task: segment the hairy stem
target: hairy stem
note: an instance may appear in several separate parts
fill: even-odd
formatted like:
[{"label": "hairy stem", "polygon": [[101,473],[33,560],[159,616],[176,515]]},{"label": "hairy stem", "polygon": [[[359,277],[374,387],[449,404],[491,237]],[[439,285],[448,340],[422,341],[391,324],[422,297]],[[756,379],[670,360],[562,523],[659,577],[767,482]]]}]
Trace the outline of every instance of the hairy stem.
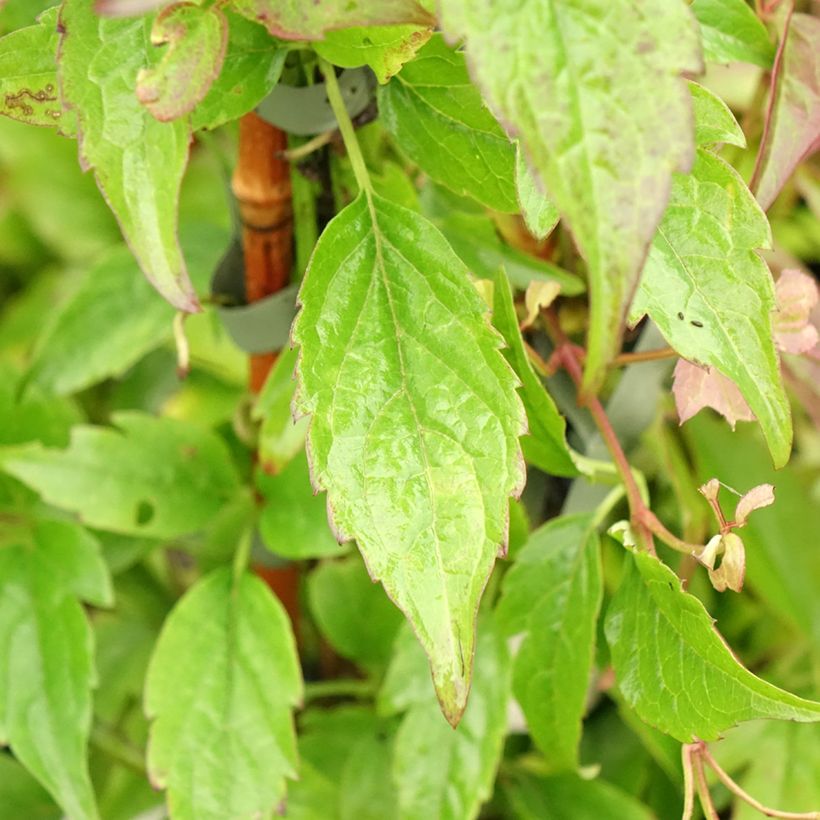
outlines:
[{"label": "hairy stem", "polygon": [[680,355],[670,347],[655,350],[621,353],[612,360],[612,366],[617,367],[638,363],[660,360],[676,357]]}]

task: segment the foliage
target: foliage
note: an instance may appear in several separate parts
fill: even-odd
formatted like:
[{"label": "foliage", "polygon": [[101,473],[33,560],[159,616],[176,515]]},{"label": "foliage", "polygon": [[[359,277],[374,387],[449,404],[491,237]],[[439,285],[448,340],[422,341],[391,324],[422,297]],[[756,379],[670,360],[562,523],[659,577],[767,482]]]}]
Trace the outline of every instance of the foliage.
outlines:
[{"label": "foliage", "polygon": [[[819,810],[820,556],[815,545],[820,478],[820,364],[816,275],[820,261],[820,21],[806,3],[687,0],[441,0],[320,0],[0,0],[0,603],[0,811],[0,818],[253,818],[667,817],[723,814],[749,818],[755,798],[778,810]],[[300,285],[277,292],[275,320],[250,286],[257,244]],[[286,217],[270,224],[248,220],[248,202],[273,181],[279,186],[255,214],[284,201]],[[259,118],[309,114],[318,122],[285,135]],[[264,155],[248,134],[262,127],[288,149]],[[258,170],[250,185],[235,171],[233,204],[225,179],[250,158]],[[264,354],[291,330],[273,368]]]}]

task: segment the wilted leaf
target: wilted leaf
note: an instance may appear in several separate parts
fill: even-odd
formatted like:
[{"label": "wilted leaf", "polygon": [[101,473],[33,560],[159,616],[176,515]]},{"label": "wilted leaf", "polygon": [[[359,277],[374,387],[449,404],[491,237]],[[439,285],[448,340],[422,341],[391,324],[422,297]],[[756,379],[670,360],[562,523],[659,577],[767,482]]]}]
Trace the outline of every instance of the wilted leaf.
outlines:
[{"label": "wilted leaf", "polygon": [[681,425],[705,407],[710,407],[725,417],[734,430],[737,421],[753,421],[755,417],[736,385],[714,368],[699,366],[684,359],[679,359],[674,370],[673,393]]},{"label": "wilted leaf", "polygon": [[755,676],[740,664],[714,628],[712,620],[699,600],[682,590],[679,578],[656,558],[643,552],[626,556],[626,573],[607,613],[605,629],[619,688],[625,700],[643,720],[684,743],[699,739],[709,741],[717,738],[722,731],[742,721],[764,718],[810,722],[820,721],[820,704],[800,698],[778,688]]},{"label": "wilted leaf", "polygon": [[60,84],[65,104],[77,115],[81,163],[94,168],[98,185],[118,219],[124,235],[146,276],[169,302],[180,310],[193,311],[200,309],[177,240],[177,209],[179,192],[188,157],[190,126],[186,121],[159,123],[139,102],[134,91],[138,70],[159,60],[149,45],[151,18],[103,20],[94,13],[88,0],[66,0],[61,9]]},{"label": "wilted leaf", "polygon": [[265,25],[273,35],[292,40],[321,40],[327,31],[353,27],[400,24],[415,24],[432,28],[436,20],[422,3],[415,0],[332,0],[316,0],[307,3],[302,0],[233,0],[233,6],[240,13]]},{"label": "wilted leaf", "polygon": [[597,617],[602,595],[601,569],[598,538],[590,515],[558,517],[533,533],[504,578],[502,595],[496,617],[507,635],[521,635],[523,639],[513,663],[513,691],[524,712],[530,732],[552,770],[575,770],[578,766],[578,750],[595,645]]},{"label": "wilted leaf", "polygon": [[521,142],[525,155],[573,234],[589,269],[591,312],[584,387],[589,390],[599,387],[607,364],[619,349],[626,309],[637,284],[649,244],[667,203],[672,172],[690,167],[694,147],[691,100],[681,73],[702,70],[696,23],[686,4],[677,0],[653,0],[637,5],[627,0],[596,0],[592,2],[537,0],[522,4],[516,0],[495,3],[489,20],[486,6],[473,0],[458,0],[441,5],[443,30],[453,40],[464,38],[470,68],[492,111]]},{"label": "wilted leaf", "polygon": [[199,581],[180,601],[166,621],[150,663],[145,692],[145,710],[152,722],[147,763],[153,783],[167,790],[171,815],[182,820],[218,820],[269,815],[285,795],[285,778],[296,778],[296,741],[291,712],[301,698],[302,686],[298,657],[288,617],[280,603],[260,579],[246,573],[234,581],[230,568],[218,570]]},{"label": "wilted leaf", "polygon": [[742,496],[736,507],[734,518],[735,524],[740,527],[745,526],[749,515],[754,511],[772,505],[775,500],[773,484],[761,484],[751,489]]},{"label": "wilted leaf", "polygon": [[383,84],[400,71],[403,65],[414,58],[415,54],[430,38],[432,31],[431,27],[414,25],[399,25],[397,26],[378,26],[356,27],[327,32],[324,39],[312,44],[315,51],[334,65],[351,68],[367,65],[373,70],[379,82]]},{"label": "wilted leaf", "polygon": [[[685,359],[714,368],[734,383],[760,423],[776,466],[782,466],[790,455],[792,432],[790,409],[781,378],[777,354],[772,337],[772,311],[776,308],[772,276],[755,249],[769,246],[771,239],[767,219],[735,170],[714,154],[699,148],[692,173],[675,176],[668,208],[652,245],[629,317],[632,324],[648,313],[672,347]],[[727,403],[733,418],[745,418],[736,401]]]},{"label": "wilted leaf", "polygon": [[36,490],[49,504],[78,513],[87,525],[126,534],[171,538],[194,531],[206,525],[236,491],[238,479],[225,444],[212,433],[176,420],[152,417],[135,412],[120,412],[112,418],[119,429],[81,425],[73,427],[70,446],[66,450],[48,449],[36,444],[0,449],[0,468]]},{"label": "wilted leaf", "polygon": [[769,105],[764,132],[753,177],[750,186],[762,208],[768,210],[792,173],[801,161],[820,147],[820,19],[806,14],[795,13],[790,15],[772,73]]},{"label": "wilted leaf", "polygon": [[184,1],[166,8],[155,17],[151,33],[151,42],[155,47],[164,46],[159,63],[149,68],[141,68],[137,76],[136,94],[139,100],[158,121],[165,122],[185,116],[205,97],[221,69],[225,55],[228,33],[226,17],[218,7],[203,8]]},{"label": "wilted leaf", "polygon": [[782,351],[794,354],[806,353],[818,344],[818,329],[811,321],[811,314],[818,301],[818,285],[812,277],[798,270],[787,269],[782,271],[775,287],[777,310],[773,318],[773,328],[776,343]]},{"label": "wilted leaf", "polygon": [[471,678],[475,613],[498,550],[507,543],[507,499],[523,487],[523,465],[518,438],[524,427],[524,411],[515,392],[515,377],[500,352],[501,339],[488,325],[485,309],[462,264],[433,225],[420,216],[366,191],[329,223],[319,241],[300,292],[302,308],[293,328],[293,340],[301,346],[296,410],[312,415],[308,438],[314,484],[328,491],[328,502],[340,538],[356,538],[371,573],[411,621],[430,658],[437,690],[447,719],[456,724],[464,708]]},{"label": "wilted leaf", "polygon": [[[708,567],[708,575],[713,586],[717,591],[722,592],[729,588],[738,593],[742,590],[745,574],[745,549],[742,540],[734,533],[730,532],[714,536],[707,544],[703,551],[699,556],[699,560]],[[715,565],[719,558],[721,562],[716,569]]]},{"label": "wilted leaf", "polygon": [[0,539],[0,680],[0,744],[10,744],[16,757],[40,780],[72,819],[95,820],[98,816],[87,764],[87,744],[92,715],[91,690],[95,683],[92,634],[79,599],[98,605],[111,605],[112,597],[110,582],[96,541],[76,523],[45,519],[20,525],[6,521]]},{"label": "wilted leaf", "polygon": [[725,62],[740,61],[752,63],[767,69],[771,67],[775,54],[775,48],[770,40],[765,26],[745,0],[696,0],[691,4],[692,11],[700,23],[705,56],[707,60],[715,62]]},{"label": "wilted leaf", "polygon": [[562,289],[557,282],[546,282],[536,281],[529,284],[525,292],[525,307],[527,312],[525,318],[521,324],[521,330],[525,329],[529,327],[533,324],[540,314],[541,310],[549,306],[557,297]]},{"label": "wilted leaf", "polygon": [[0,40],[0,113],[13,119],[33,125],[56,127],[61,134],[72,137],[76,134],[76,122],[73,114],[62,107],[58,88],[56,56],[59,42],[57,27],[58,8],[54,7],[42,13],[36,24],[11,32]]},{"label": "wilted leaf", "polygon": [[470,81],[463,54],[447,47],[441,36],[435,36],[410,63],[379,92],[379,108],[381,119],[404,153],[435,181],[446,186],[458,194],[471,196],[488,207],[501,211],[514,212],[518,210],[514,179],[515,148],[484,104],[480,92]]}]

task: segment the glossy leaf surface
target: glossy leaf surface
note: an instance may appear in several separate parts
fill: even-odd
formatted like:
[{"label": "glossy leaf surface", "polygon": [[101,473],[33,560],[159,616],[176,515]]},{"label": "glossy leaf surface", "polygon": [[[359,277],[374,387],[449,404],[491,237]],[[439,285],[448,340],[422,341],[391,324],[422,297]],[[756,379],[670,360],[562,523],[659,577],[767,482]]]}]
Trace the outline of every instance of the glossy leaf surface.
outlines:
[{"label": "glossy leaf surface", "polygon": [[9,743],[16,757],[40,780],[70,817],[84,820],[98,816],[87,764],[87,743],[91,725],[91,688],[95,684],[92,632],[80,601],[109,606],[112,600],[110,584],[96,541],[77,525],[67,521],[41,520],[27,526],[5,525],[0,541],[0,680],[0,743]]},{"label": "glossy leaf surface", "polygon": [[497,552],[507,542],[507,496],[519,493],[524,481],[518,439],[525,415],[515,392],[515,377],[499,351],[501,340],[488,325],[484,307],[462,264],[433,225],[416,214],[371,194],[363,194],[332,221],[320,239],[299,295],[303,306],[292,333],[301,350],[296,410],[313,415],[308,438],[314,484],[328,491],[328,504],[340,538],[355,537],[372,574],[411,621],[431,661],[434,679],[445,714],[456,724],[465,704],[471,675],[475,612]]},{"label": "glossy leaf surface", "polygon": [[736,171],[716,156],[700,150],[691,175],[676,175],[669,206],[653,243],[630,317],[633,323],[648,313],[673,348],[690,361],[712,366],[734,382],[760,422],[776,465],[781,466],[789,457],[792,434],[790,410],[781,379],[777,354],[772,339],[772,312],[775,308],[774,287],[770,272],[755,249],[768,247],[771,240],[768,222]]},{"label": "glossy leaf surface", "polygon": [[70,446],[66,450],[48,449],[38,445],[27,445],[0,451],[0,468],[35,489],[49,504],[78,513],[87,525],[126,534],[171,538],[196,530],[208,523],[237,490],[237,475],[224,445],[214,434],[179,421],[152,417],[135,412],[122,412],[113,417],[118,429],[90,426],[73,427]]},{"label": "glossy leaf surface", "polygon": [[755,676],[740,664],[714,628],[712,620],[699,600],[682,590],[680,581],[672,571],[651,555],[637,553],[627,557],[625,575],[607,613],[606,632],[619,689],[626,701],[643,720],[684,743],[694,739],[713,740],[724,730],[743,721],[764,718],[813,722],[820,721],[820,704],[790,694]]},{"label": "glossy leaf surface", "polygon": [[811,15],[795,13],[791,15],[773,70],[769,104],[764,132],[751,187],[764,210],[769,208],[799,163],[806,157],[820,148],[820,19]]},{"label": "glossy leaf surface", "polygon": [[510,663],[508,651],[498,628],[490,618],[481,618],[476,649],[476,674],[467,709],[459,726],[454,730],[444,721],[437,707],[418,647],[407,629],[398,637],[396,654],[379,697],[382,708],[387,713],[406,710],[397,734],[393,764],[393,777],[398,790],[399,816],[402,820],[427,817],[455,820],[477,817],[481,804],[490,797],[497,767],[500,761],[505,730],[510,681]]},{"label": "glossy leaf surface", "polygon": [[595,644],[597,618],[602,596],[602,581],[598,539],[591,516],[579,515],[554,519],[533,533],[504,578],[502,596],[496,613],[505,634],[523,636],[513,664],[513,692],[526,717],[529,730],[551,769],[556,771],[577,769],[582,716],[585,710]]},{"label": "glossy leaf surface", "polygon": [[491,109],[521,143],[526,157],[573,234],[590,270],[591,311],[585,379],[586,389],[599,387],[607,363],[618,351],[625,313],[637,282],[648,247],[666,205],[672,172],[689,168],[693,150],[691,103],[681,73],[701,71],[700,49],[695,23],[684,2],[661,0],[638,4],[630,0],[558,3],[542,0],[521,4],[510,0],[494,5],[490,22],[480,2],[459,0],[442,6],[442,27],[452,40],[465,38],[468,61]]},{"label": "glossy leaf surface", "polygon": [[125,237],[146,276],[174,307],[188,312],[200,309],[177,241],[177,209],[180,187],[188,157],[190,126],[182,120],[161,124],[138,102],[135,92],[137,70],[158,60],[150,43],[151,18],[111,20],[97,17],[87,0],[69,0],[61,7],[60,22],[65,32],[60,39],[60,86],[65,103],[77,116],[80,139],[80,158],[84,166],[94,168],[99,187],[117,217]]},{"label": "glossy leaf surface", "polygon": [[477,88],[471,83],[463,54],[447,47],[441,36],[435,36],[420,52],[379,94],[379,111],[386,128],[392,133],[404,153],[436,181],[446,186],[458,194],[471,196],[490,208],[510,212],[518,211],[514,180],[515,166],[515,148],[485,105]]},{"label": "glossy leaf surface", "polygon": [[741,61],[752,63],[765,69],[771,67],[776,50],[770,39],[765,26],[752,9],[744,0],[695,0],[692,4],[692,11],[700,24],[705,58],[710,61],[723,62]]},{"label": "glossy leaf surface", "polygon": [[285,794],[285,778],[296,777],[296,743],[291,711],[301,699],[301,674],[290,624],[284,609],[262,581],[247,573],[234,582],[230,569],[221,569],[205,577],[185,595],[166,621],[150,663],[146,687],[145,710],[153,722],[150,735],[148,764],[153,783],[167,789],[171,815],[176,818],[219,819],[227,817],[251,817],[272,812]]}]

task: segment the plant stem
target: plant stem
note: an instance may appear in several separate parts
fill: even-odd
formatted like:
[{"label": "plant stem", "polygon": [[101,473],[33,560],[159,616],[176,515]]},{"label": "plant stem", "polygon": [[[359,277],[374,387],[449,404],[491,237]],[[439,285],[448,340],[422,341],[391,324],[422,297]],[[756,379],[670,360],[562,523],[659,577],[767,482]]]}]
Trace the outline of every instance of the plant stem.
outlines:
[{"label": "plant stem", "polygon": [[100,751],[124,766],[144,776],[148,773],[142,751],[132,745],[121,737],[114,731],[100,724],[95,724],[91,731],[90,740],[92,745]]},{"label": "plant stem", "polygon": [[740,787],[716,761],[704,744],[699,748],[699,753],[715,772],[717,776],[727,789],[755,809],[767,817],[782,818],[786,820],[820,820],[820,811],[796,812],[782,811],[765,806]]},{"label": "plant stem", "polygon": [[682,764],[684,780],[684,805],[682,815],[682,820],[692,820],[694,812],[694,803],[695,785],[693,775],[692,760],[693,748],[692,744],[683,744],[681,750]]},{"label": "plant stem", "polygon": [[333,66],[319,56],[318,62],[325,79],[327,97],[335,116],[360,190],[372,194],[372,185],[358,141],[356,137],[353,125],[344,103]]},{"label": "plant stem", "polygon": [[336,128],[319,134],[313,137],[309,140],[298,146],[282,151],[281,157],[291,162],[298,162],[329,143],[337,132]]},{"label": "plant stem", "polygon": [[350,697],[364,699],[372,698],[376,692],[376,686],[374,682],[369,680],[347,679],[330,679],[332,680],[305,683],[304,692],[304,703],[323,698]]},{"label": "plant stem", "polygon": [[252,541],[253,529],[249,527],[245,529],[241,536],[234,556],[232,568],[233,570],[233,583],[235,588],[247,568],[250,557]]},{"label": "plant stem", "polygon": [[612,360],[612,366],[617,367],[638,363],[667,359],[680,355],[670,347],[655,350],[621,353]]},{"label": "plant stem", "polygon": [[702,810],[706,820],[720,820],[714,805],[705,776],[702,757],[700,748],[693,750],[691,755],[692,767],[694,772],[698,795]]}]

